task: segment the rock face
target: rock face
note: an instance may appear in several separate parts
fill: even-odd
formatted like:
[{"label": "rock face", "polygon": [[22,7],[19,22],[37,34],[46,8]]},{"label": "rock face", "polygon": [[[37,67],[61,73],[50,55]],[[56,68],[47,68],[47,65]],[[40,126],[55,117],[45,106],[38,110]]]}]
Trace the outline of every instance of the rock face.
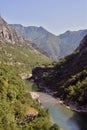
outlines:
[{"label": "rock face", "polygon": [[13,44],[18,43],[23,43],[24,41],[24,39],[19,35],[17,33],[14,28],[11,28],[13,27],[8,24],[7,23],[5,20],[4,21],[0,15],[0,41],[3,42],[8,42]]}]

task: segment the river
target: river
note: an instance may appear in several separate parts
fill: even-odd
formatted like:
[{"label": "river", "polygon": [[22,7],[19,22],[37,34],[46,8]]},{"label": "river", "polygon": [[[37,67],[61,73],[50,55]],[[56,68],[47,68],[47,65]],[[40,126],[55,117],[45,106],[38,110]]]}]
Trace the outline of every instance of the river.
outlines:
[{"label": "river", "polygon": [[51,118],[52,122],[53,122],[59,125],[61,129],[62,130],[87,130],[87,116],[86,114],[78,113],[66,108],[64,105],[59,104],[57,100],[51,96],[45,93],[40,92],[36,92],[39,94],[39,98],[44,107],[49,109],[49,111]]}]

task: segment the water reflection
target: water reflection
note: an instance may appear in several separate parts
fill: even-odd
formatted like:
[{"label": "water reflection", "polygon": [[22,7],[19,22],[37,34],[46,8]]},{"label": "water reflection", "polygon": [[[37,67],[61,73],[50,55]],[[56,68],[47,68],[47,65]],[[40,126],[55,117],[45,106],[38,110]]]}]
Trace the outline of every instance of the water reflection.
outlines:
[{"label": "water reflection", "polygon": [[[69,117],[68,124],[69,125],[71,125],[72,127],[72,129],[70,130],[87,130],[87,115],[84,113],[74,113],[74,114],[70,119]],[[72,125],[72,121],[75,125],[74,126]]]},{"label": "water reflection", "polygon": [[72,111],[68,109],[64,106],[59,104],[58,103],[56,99],[44,93],[39,93],[40,95],[40,99],[43,105],[47,108],[48,108],[51,116],[51,118],[53,122],[58,124],[63,130],[87,130],[87,115],[81,113],[77,113]]}]

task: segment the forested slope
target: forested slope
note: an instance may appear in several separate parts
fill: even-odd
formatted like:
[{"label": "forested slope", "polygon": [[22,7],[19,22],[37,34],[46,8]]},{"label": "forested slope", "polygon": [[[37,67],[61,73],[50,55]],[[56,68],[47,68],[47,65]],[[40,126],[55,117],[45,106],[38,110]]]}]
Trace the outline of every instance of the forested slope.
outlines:
[{"label": "forested slope", "polygon": [[87,34],[80,43],[79,47],[70,55],[62,59],[57,63],[55,63],[55,65],[42,68],[43,67],[37,67],[37,68],[33,70],[33,76],[35,81],[39,87],[42,86],[43,88],[46,87],[52,90],[53,90],[55,96],[57,96],[61,97],[61,99],[67,100],[71,102],[72,101],[73,101],[81,105],[87,105],[87,72]]},{"label": "forested slope", "polygon": [[31,98],[31,97],[29,93],[27,90],[25,85],[19,76],[15,72],[12,68],[12,67],[1,64],[0,65],[0,130],[35,130],[51,130],[51,127],[53,127],[50,121],[49,115],[47,110],[41,108],[39,104]]}]

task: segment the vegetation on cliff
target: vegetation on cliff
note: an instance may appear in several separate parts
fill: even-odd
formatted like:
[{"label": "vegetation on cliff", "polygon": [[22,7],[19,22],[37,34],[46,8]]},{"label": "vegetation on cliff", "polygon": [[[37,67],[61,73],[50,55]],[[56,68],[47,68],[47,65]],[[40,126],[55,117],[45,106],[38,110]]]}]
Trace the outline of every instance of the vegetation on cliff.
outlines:
[{"label": "vegetation on cliff", "polygon": [[22,45],[16,44],[4,43],[0,43],[0,62],[5,64],[13,66],[19,74],[24,73],[31,73],[32,69],[37,66],[42,66],[44,64],[49,64],[51,62],[50,59],[40,53],[36,50],[35,50],[30,46],[25,43]]},{"label": "vegetation on cliff", "polygon": [[61,99],[68,100],[68,101],[76,103],[80,105],[87,105],[87,100],[86,102],[87,96],[87,36],[85,36],[81,42],[78,48],[70,55],[62,59],[57,63],[50,67],[50,66],[42,68],[43,67],[38,67],[33,70],[33,76],[35,81],[39,87],[46,87],[52,90],[53,90],[55,96],[57,96],[61,98]]}]

